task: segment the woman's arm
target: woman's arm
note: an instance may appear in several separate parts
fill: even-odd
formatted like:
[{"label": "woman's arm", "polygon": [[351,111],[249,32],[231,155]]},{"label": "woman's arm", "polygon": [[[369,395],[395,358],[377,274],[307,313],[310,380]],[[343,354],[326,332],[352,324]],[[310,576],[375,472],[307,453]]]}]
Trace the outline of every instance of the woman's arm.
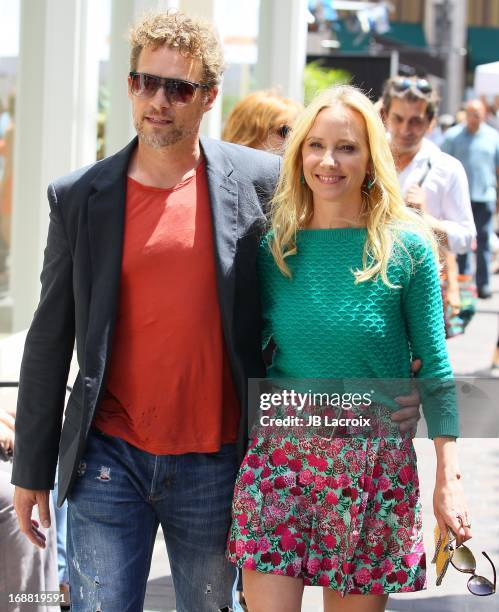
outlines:
[{"label": "woman's arm", "polygon": [[470,517],[462,485],[457,453],[457,444],[455,438],[445,437],[438,437],[434,439],[437,462],[435,484],[433,500],[434,513],[441,533],[445,533],[447,526],[456,534],[457,546],[472,537]]},{"label": "woman's arm", "polygon": [[443,311],[438,272],[435,259],[431,251],[422,243],[412,245],[412,254],[414,258],[414,268],[404,295],[404,312],[413,356],[422,359],[423,366],[418,377],[422,385],[423,410],[428,426],[429,436],[434,439],[437,462],[435,485],[433,500],[435,517],[442,532],[448,527],[455,533],[458,544],[470,538],[471,534],[470,527],[463,527],[470,524],[469,514],[462,486],[458,460],[456,438],[459,432],[456,396],[452,371],[447,352],[443,321]]},{"label": "woman's arm", "polygon": [[412,259],[412,265],[408,264],[407,271],[408,275],[403,294],[403,311],[413,359],[421,359],[422,366],[417,376],[418,386],[422,398],[424,414],[428,428],[429,437],[433,439],[440,436],[459,437],[459,428],[454,378],[448,355],[445,337],[444,318],[439,276],[436,260],[430,248],[423,239],[417,236],[409,236],[406,240],[406,245]]}]

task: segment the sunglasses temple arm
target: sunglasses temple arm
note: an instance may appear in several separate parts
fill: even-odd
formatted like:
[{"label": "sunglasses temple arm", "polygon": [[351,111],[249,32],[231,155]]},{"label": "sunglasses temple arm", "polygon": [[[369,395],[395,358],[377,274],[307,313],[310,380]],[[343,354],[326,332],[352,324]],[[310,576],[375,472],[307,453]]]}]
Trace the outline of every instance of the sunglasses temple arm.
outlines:
[{"label": "sunglasses temple arm", "polygon": [[496,587],[496,571],[495,566],[491,559],[487,554],[486,552],[482,551],[482,553],[490,563],[492,567],[493,571],[493,580],[494,590]]}]

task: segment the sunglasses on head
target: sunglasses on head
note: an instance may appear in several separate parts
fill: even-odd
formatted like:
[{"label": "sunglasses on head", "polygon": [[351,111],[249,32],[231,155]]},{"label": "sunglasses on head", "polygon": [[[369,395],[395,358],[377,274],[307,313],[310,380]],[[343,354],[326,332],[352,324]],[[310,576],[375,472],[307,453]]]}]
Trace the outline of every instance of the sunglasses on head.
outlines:
[{"label": "sunglasses on head", "polygon": [[392,86],[394,90],[398,92],[402,92],[411,89],[416,89],[423,94],[428,94],[432,92],[432,86],[430,82],[426,79],[413,79],[405,78],[401,77],[396,79],[392,82]]},{"label": "sunglasses on head", "polygon": [[191,103],[198,88],[208,89],[209,85],[196,83],[180,79],[166,78],[139,72],[130,72],[129,74],[131,81],[131,91],[133,95],[145,98],[152,98],[156,93],[160,87],[163,89],[165,97],[170,105],[185,105]]},{"label": "sunglasses on head", "polygon": [[474,595],[481,596],[486,596],[494,594],[496,590],[496,572],[494,564],[488,555],[482,551],[482,553],[492,566],[493,572],[493,583],[486,578],[475,573],[476,567],[476,560],[471,550],[466,546],[462,544],[455,549],[450,543],[448,547],[450,555],[450,561],[454,568],[461,572],[465,573],[472,574],[469,579],[467,585],[468,590]]}]

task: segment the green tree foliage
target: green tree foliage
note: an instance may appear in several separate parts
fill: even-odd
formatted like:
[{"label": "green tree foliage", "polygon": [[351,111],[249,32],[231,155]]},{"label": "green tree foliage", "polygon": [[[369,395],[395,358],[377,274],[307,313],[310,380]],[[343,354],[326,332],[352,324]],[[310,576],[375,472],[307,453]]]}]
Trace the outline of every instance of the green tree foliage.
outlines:
[{"label": "green tree foliage", "polygon": [[349,72],[339,69],[331,69],[320,65],[320,61],[315,61],[306,65],[304,73],[304,101],[306,105],[321,91],[335,85],[346,84],[350,82],[351,76]]}]

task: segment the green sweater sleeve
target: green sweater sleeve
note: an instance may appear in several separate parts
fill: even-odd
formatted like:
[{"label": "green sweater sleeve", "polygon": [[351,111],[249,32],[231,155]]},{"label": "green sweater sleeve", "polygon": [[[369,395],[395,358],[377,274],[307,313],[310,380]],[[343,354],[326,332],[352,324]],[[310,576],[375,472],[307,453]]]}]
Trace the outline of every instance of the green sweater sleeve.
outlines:
[{"label": "green sweater sleeve", "polygon": [[417,376],[424,414],[427,423],[429,437],[446,436],[458,437],[459,429],[456,396],[452,370],[448,356],[446,345],[440,282],[435,258],[428,244],[420,237],[411,233],[405,244],[412,259],[412,265],[408,258],[408,276],[403,295],[403,310],[413,359],[417,358],[422,360],[422,366]]}]

